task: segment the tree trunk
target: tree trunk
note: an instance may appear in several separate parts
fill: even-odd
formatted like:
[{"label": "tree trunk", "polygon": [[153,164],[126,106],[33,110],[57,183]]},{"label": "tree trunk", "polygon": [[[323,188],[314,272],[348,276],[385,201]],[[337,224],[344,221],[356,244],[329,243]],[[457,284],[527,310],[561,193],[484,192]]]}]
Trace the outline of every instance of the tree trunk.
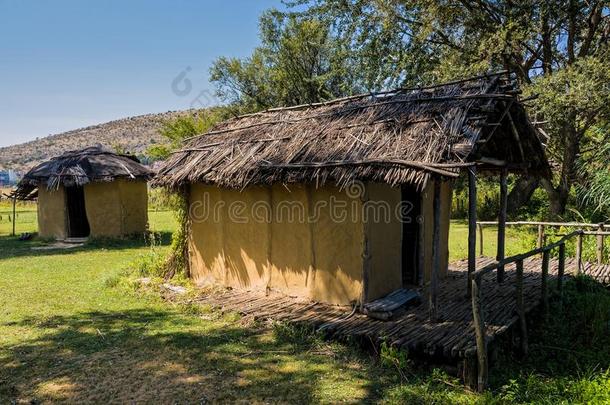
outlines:
[{"label": "tree trunk", "polygon": [[532,177],[524,176],[519,178],[518,178],[516,182],[508,195],[507,210],[508,214],[512,215],[516,214],[517,210],[529,202],[534,192],[538,187],[540,183],[539,179]]},{"label": "tree trunk", "polygon": [[565,124],[561,139],[563,140],[563,151],[561,171],[558,185],[554,187],[549,179],[542,179],[541,182],[548,194],[550,205],[550,216],[554,219],[560,217],[564,214],[568,200],[570,191],[575,178],[577,157],[580,152],[580,134],[576,127],[576,117],[572,116]]}]

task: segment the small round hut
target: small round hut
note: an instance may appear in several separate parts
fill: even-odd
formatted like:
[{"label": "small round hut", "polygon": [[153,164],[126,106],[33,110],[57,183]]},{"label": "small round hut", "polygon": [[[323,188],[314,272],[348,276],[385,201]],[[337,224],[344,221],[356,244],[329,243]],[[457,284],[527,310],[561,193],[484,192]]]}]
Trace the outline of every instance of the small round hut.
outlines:
[{"label": "small round hut", "polygon": [[147,182],[153,176],[153,172],[142,164],[135,156],[115,153],[100,146],[95,146],[80,150],[70,151],[44,162],[30,170],[19,183],[15,192],[16,199],[27,199],[38,198],[38,221],[39,237],[50,238],[119,237],[144,232],[147,227]]}]

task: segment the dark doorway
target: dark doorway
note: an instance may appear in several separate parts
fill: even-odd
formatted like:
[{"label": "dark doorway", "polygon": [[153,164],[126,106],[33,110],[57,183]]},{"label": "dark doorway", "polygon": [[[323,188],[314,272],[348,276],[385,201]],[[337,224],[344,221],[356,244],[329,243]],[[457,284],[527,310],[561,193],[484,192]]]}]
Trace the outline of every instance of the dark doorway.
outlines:
[{"label": "dark doorway", "polygon": [[68,218],[68,236],[76,238],[84,237],[88,237],[90,233],[90,229],[86,214],[84,194],[83,187],[77,186],[70,187],[66,187],[66,195]]},{"label": "dark doorway", "polygon": [[402,234],[402,274],[403,286],[407,287],[411,286],[415,286],[419,284],[419,243],[421,208],[421,193],[417,191],[415,187],[406,185],[401,188],[403,209]]}]

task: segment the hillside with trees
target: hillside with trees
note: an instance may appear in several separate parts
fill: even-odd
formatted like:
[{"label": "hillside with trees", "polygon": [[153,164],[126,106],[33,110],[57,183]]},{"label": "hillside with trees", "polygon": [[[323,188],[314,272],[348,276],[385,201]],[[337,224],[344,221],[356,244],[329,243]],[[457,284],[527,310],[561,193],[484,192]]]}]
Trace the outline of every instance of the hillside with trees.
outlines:
[{"label": "hillside with trees", "polygon": [[141,156],[152,146],[162,144],[164,138],[160,132],[166,122],[184,116],[196,114],[197,110],[190,111],[174,111],[129,117],[48,136],[24,143],[0,148],[0,169],[11,169],[19,171],[24,171],[45,160],[69,150],[78,149],[96,144],[101,144],[112,149],[131,153]]}]

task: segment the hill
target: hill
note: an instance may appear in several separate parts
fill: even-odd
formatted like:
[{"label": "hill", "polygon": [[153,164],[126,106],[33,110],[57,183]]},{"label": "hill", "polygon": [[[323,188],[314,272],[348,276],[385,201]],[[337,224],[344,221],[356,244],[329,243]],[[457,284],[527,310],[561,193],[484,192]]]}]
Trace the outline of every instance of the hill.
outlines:
[{"label": "hill", "polygon": [[162,137],[159,132],[163,122],[181,115],[197,112],[195,109],[185,111],[174,111],[129,117],[48,136],[24,143],[0,148],[0,169],[11,169],[19,171],[24,171],[41,162],[68,150],[79,149],[99,143],[112,149],[117,149],[136,154],[141,154],[151,145],[163,141]]}]

